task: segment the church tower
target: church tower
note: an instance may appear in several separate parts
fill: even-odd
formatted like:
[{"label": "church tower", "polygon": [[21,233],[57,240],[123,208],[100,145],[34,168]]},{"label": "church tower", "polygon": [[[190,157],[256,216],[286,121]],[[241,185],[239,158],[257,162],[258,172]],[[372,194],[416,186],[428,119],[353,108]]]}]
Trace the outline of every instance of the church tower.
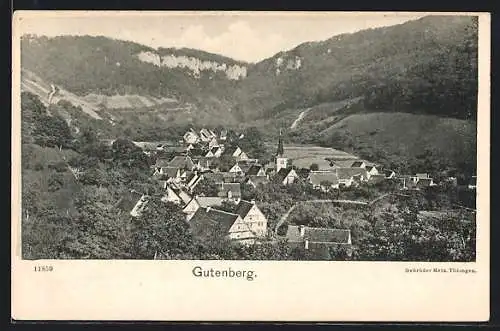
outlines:
[{"label": "church tower", "polygon": [[284,150],[282,136],[282,132],[280,128],[279,140],[278,141],[278,146],[275,158],[276,166],[276,172],[278,172],[282,169],[286,169],[288,166],[288,160],[284,155]]}]

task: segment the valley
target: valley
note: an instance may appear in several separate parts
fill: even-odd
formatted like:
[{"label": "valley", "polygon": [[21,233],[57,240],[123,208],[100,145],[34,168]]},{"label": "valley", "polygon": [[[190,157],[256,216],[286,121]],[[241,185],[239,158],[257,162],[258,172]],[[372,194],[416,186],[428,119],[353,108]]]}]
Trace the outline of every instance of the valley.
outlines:
[{"label": "valley", "polygon": [[475,204],[477,149],[477,17],[428,16],[401,24],[336,35],[321,41],[305,42],[252,64],[196,49],[151,47],[134,42],[98,36],[23,36],[21,42],[21,89],[23,181],[23,248],[27,258],[156,259],[358,260],[475,261]]}]

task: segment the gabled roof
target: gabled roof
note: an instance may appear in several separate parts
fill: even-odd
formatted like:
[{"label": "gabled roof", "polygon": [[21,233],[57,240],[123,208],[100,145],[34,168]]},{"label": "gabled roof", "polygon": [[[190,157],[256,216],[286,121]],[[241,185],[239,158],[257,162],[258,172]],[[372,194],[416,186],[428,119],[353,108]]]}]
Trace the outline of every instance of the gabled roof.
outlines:
[{"label": "gabled roof", "polygon": [[216,146],[214,147],[212,147],[210,151],[214,154],[222,147]]},{"label": "gabled roof", "polygon": [[387,169],[383,171],[385,176],[389,177],[390,176],[395,172],[392,170]]},{"label": "gabled roof", "polygon": [[183,190],[178,190],[176,193],[181,199],[184,204],[186,204],[193,198],[190,195]]},{"label": "gabled roof", "polygon": [[246,172],[247,175],[249,176],[253,176],[258,174],[261,169],[262,171],[262,166],[260,165],[254,164],[250,166]]},{"label": "gabled roof", "polygon": [[275,174],[274,179],[275,179],[281,182],[288,176],[291,171],[295,171],[294,170],[290,168],[284,169],[286,168],[282,168]]},{"label": "gabled roof", "polygon": [[371,165],[367,166],[366,165],[366,170],[369,171],[370,171],[375,168],[376,170],[376,167]]},{"label": "gabled roof", "polygon": [[223,202],[225,199],[221,197],[209,197],[199,196],[194,198],[199,205],[204,208],[208,207],[217,206],[221,206]]},{"label": "gabled roof", "polygon": [[300,234],[300,226],[289,225],[287,230],[286,237],[290,243],[305,241],[303,240],[307,239],[311,243],[320,243],[343,244],[349,244],[350,230],[346,229],[317,228],[310,227],[304,226],[305,231],[303,238]]},{"label": "gabled roof", "polygon": [[319,172],[313,171],[312,170],[309,177],[309,181],[314,185],[321,185],[321,183],[327,181],[331,183],[333,185],[337,185],[339,181],[338,182],[338,177],[336,172],[332,171],[326,172],[317,171]]},{"label": "gabled roof", "polygon": [[353,176],[362,175],[366,177],[367,173],[366,169],[362,168],[338,168],[337,170],[336,168],[338,179],[349,179],[353,177]]},{"label": "gabled roof", "polygon": [[360,167],[362,166],[364,162],[362,161],[356,161],[352,163],[351,166],[352,167]]},{"label": "gabled roof", "polygon": [[250,164],[247,162],[238,162],[238,165],[242,171],[246,174],[252,166],[252,164]]},{"label": "gabled roof", "polygon": [[225,155],[233,155],[239,147],[237,146],[231,146],[227,148],[226,148],[223,153]]},{"label": "gabled roof", "polygon": [[251,175],[253,176],[249,176],[247,182],[250,181],[257,186],[260,185],[264,185],[270,182],[267,176],[257,176]]},{"label": "gabled roof", "polygon": [[420,179],[427,178],[429,178],[428,174],[426,173],[418,173],[414,176]]},{"label": "gabled roof", "polygon": [[191,169],[195,167],[195,166],[192,160],[189,156],[176,156],[169,162],[169,166],[173,167],[182,168],[186,168]]},{"label": "gabled roof", "polygon": [[211,231],[215,229],[222,232],[222,233],[227,234],[230,229],[239,217],[239,215],[223,211],[208,207],[209,208],[202,208],[204,207],[198,209],[189,221],[191,228],[192,233],[196,236],[204,236],[209,235]]},{"label": "gabled roof", "polygon": [[199,157],[197,161],[199,162],[200,166],[206,168],[210,168],[211,166],[215,161],[213,158],[207,157]]},{"label": "gabled roof", "polygon": [[236,209],[235,211],[242,219],[246,217],[248,213],[252,208],[255,204],[251,202],[243,200],[241,200],[236,207]]},{"label": "gabled roof", "polygon": [[232,195],[232,197],[237,198],[241,197],[241,188],[240,183],[220,183],[218,187],[218,196],[221,197],[226,197],[228,196],[228,192],[231,191]]}]

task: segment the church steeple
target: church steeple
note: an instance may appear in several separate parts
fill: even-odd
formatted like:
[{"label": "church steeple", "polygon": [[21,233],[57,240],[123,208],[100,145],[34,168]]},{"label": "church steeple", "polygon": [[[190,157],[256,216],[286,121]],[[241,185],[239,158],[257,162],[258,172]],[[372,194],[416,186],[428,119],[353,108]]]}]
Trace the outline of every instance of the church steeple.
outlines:
[{"label": "church steeple", "polygon": [[284,149],[281,128],[280,130],[279,138],[278,142],[278,146],[275,159],[276,165],[276,171],[278,172],[282,169],[286,169],[288,166],[288,161],[286,157],[284,155]]},{"label": "church steeple", "polygon": [[284,150],[282,138],[282,130],[280,129],[278,144],[278,146],[276,155],[279,156],[283,156],[284,152]]}]

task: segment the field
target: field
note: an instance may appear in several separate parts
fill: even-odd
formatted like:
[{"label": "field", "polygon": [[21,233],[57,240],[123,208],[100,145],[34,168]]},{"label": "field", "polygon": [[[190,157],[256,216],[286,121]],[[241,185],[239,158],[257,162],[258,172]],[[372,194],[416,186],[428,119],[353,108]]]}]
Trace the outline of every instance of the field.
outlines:
[{"label": "field", "polygon": [[327,158],[335,161],[338,166],[350,166],[354,160],[359,160],[359,158],[354,155],[338,150],[331,148],[320,147],[311,145],[284,145],[285,156],[293,161],[293,165],[299,168],[309,168],[311,164],[315,163],[319,165],[320,170],[327,170],[332,168]]}]

